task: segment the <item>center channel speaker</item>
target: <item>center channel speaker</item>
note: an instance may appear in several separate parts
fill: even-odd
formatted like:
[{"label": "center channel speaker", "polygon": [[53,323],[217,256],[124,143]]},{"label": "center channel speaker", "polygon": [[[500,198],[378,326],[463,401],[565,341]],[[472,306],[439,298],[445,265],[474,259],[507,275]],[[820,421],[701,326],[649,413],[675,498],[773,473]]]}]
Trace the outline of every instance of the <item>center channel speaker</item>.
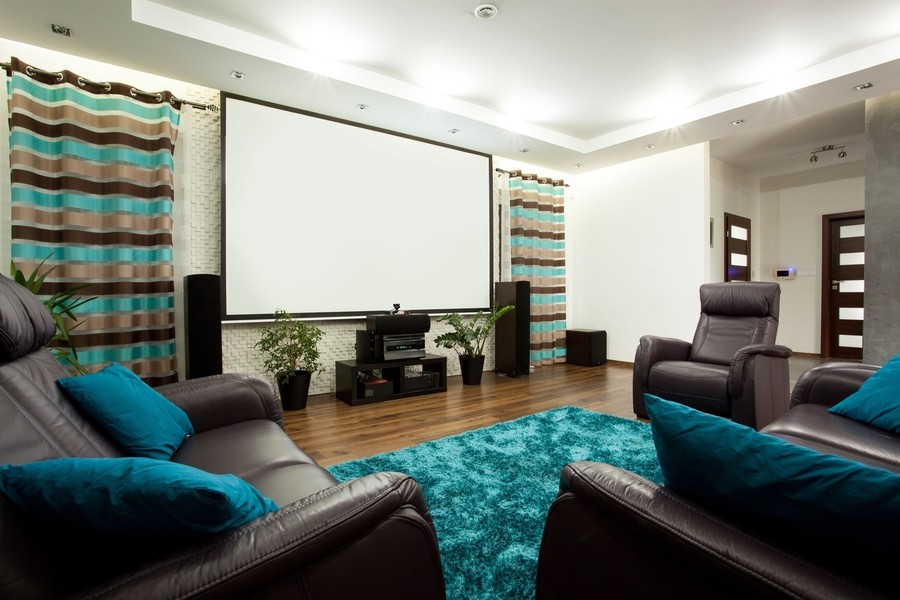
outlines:
[{"label": "center channel speaker", "polygon": [[184,316],[185,320],[186,378],[190,379],[212,375],[221,374],[223,369],[222,359],[221,297],[220,276],[211,274],[196,274],[184,276],[184,299],[185,305]]},{"label": "center channel speaker", "polygon": [[531,318],[530,303],[530,284],[527,280],[515,282],[498,282],[495,286],[495,298],[498,306],[514,305],[515,309],[499,319],[495,326],[495,372],[512,377],[529,374],[530,360],[530,322]]}]

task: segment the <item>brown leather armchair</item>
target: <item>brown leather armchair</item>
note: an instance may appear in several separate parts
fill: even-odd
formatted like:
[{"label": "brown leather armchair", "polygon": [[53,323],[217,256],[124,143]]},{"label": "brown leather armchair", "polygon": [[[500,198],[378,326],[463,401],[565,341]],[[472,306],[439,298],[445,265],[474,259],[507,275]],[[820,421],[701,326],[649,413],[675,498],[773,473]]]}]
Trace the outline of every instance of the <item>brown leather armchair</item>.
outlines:
[{"label": "brown leather armchair", "polygon": [[[191,543],[157,542],[69,528],[66,524],[49,523],[33,513],[20,509],[0,493],[0,598],[34,599],[57,598],[193,598],[444,599],[444,580],[434,527],[421,489],[412,477],[399,473],[376,473],[341,484],[299,448],[283,430],[283,410],[269,383],[257,377],[228,374],[163,386],[157,390],[188,414],[196,431],[175,453],[171,460],[215,473],[234,473],[280,504],[280,509],[241,527]],[[55,324],[39,301],[25,289],[0,275],[0,464],[17,464],[64,457],[112,458],[124,456],[121,450],[65,398],[55,380],[69,376],[44,346],[55,333]]]},{"label": "brown leather armchair", "polygon": [[643,394],[649,393],[759,429],[787,411],[789,398],[788,359],[792,352],[789,348],[775,344],[778,323],[780,287],[777,283],[756,282],[704,283],[700,288],[701,315],[691,344],[679,339],[643,335],[636,351],[633,375],[633,405],[636,416],[647,418]]}]

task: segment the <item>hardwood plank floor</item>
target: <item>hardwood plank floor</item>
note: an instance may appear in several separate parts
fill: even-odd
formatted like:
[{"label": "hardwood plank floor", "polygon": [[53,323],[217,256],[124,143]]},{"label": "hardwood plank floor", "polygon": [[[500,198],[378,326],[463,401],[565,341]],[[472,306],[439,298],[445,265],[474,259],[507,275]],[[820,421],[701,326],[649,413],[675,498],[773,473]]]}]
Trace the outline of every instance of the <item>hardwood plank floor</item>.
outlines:
[{"label": "hardwood plank floor", "polygon": [[[635,418],[632,409],[632,363],[610,361],[604,365],[593,367],[560,364],[538,368],[527,377],[512,378],[485,371],[481,386],[463,386],[459,376],[448,378],[447,392],[352,407],[331,394],[312,395],[305,410],[285,412],[286,431],[298,445],[320,464],[326,466],[402,448],[446,436],[566,405],[570,405],[627,418]],[[790,375],[791,387],[803,371],[824,361],[815,356],[805,355],[790,358]]]}]

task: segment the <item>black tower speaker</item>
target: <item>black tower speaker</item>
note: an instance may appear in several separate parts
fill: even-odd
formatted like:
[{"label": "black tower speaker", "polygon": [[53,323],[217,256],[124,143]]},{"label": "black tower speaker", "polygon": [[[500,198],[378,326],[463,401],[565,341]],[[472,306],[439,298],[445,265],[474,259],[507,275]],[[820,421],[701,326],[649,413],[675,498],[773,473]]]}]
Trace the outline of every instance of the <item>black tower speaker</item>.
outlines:
[{"label": "black tower speaker", "polygon": [[184,277],[185,326],[186,342],[186,378],[190,379],[222,373],[222,344],[220,276],[210,274],[195,274]]},{"label": "black tower speaker", "polygon": [[529,374],[530,358],[530,283],[525,280],[515,282],[498,282],[495,286],[495,299],[498,306],[513,305],[517,308],[499,319],[495,327],[495,372],[505,374],[511,377]]}]

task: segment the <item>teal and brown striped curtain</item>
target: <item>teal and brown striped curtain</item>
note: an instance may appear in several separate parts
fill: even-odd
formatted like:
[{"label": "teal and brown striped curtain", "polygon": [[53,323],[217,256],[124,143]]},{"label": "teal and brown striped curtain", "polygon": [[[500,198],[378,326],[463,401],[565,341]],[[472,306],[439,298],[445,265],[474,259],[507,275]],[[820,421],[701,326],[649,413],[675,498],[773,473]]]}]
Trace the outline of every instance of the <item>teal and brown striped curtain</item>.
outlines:
[{"label": "teal and brown striped curtain", "polygon": [[512,170],[509,177],[509,209],[511,276],[513,281],[528,280],[531,284],[531,340],[530,363],[536,366],[564,362],[566,354],[565,340],[566,320],[565,249],[564,214],[565,184],[563,180],[554,180]]},{"label": "teal and brown striped curtain", "polygon": [[55,267],[39,292],[49,294],[83,284],[91,284],[79,293],[97,298],[77,310],[84,323],[73,331],[79,362],[91,372],[115,362],[125,365],[153,386],[177,380],[175,339],[172,219],[173,199],[173,152],[180,116],[180,105],[168,92],[146,93],[124,84],[90,81],[70,72],[45,72],[12,58],[8,83],[10,128],[11,212],[11,258],[22,272],[28,273],[45,260],[44,268]]}]

